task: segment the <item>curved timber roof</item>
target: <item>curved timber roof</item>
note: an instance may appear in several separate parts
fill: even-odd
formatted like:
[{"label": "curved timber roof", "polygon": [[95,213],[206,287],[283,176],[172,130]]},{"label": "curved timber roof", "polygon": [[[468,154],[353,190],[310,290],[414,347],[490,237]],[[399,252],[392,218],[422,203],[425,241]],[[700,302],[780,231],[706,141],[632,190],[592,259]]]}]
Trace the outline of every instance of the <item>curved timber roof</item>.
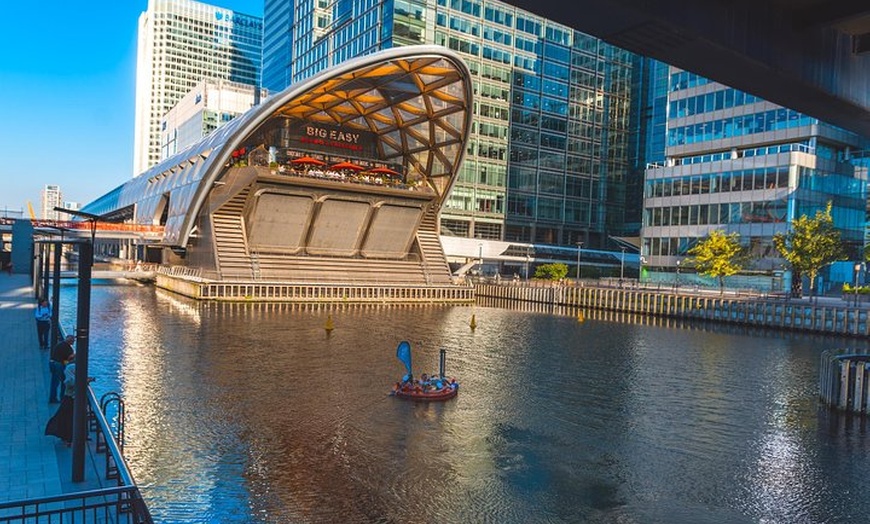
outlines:
[{"label": "curved timber roof", "polygon": [[378,160],[403,164],[409,177],[421,179],[435,191],[441,204],[446,199],[464,154],[471,123],[472,88],[468,68],[458,55],[443,47],[426,45],[395,48],[350,60],[293,85],[215,131],[195,145],[162,162],[85,206],[83,212],[109,216],[132,212],[135,223],[152,224],[167,196],[169,208],[165,225],[164,244],[185,247],[199,211],[214,184],[224,173],[232,159],[232,152],[242,146],[258,129],[277,118],[290,119],[367,131],[376,137]]}]

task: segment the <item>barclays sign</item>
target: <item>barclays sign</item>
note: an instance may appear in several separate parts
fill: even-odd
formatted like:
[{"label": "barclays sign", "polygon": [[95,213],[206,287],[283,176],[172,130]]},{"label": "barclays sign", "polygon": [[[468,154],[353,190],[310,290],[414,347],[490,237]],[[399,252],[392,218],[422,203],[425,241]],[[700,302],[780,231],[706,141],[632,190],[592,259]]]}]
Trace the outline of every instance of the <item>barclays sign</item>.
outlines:
[{"label": "barclays sign", "polygon": [[250,17],[230,12],[215,11],[215,17],[217,21],[229,22],[237,26],[258,29],[262,30],[262,20],[258,18]]}]

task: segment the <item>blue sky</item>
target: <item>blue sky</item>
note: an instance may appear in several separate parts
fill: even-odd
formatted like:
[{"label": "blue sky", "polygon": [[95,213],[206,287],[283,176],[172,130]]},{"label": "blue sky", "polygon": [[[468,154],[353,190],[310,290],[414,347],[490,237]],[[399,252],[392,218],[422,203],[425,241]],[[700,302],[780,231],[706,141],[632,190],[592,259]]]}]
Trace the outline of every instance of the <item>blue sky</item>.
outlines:
[{"label": "blue sky", "polygon": [[[0,209],[25,210],[31,201],[38,216],[40,212],[40,192],[45,184],[60,184],[66,201],[87,203],[132,177],[137,24],[140,13],[147,9],[147,0],[124,0],[94,3],[48,0],[39,3],[9,2],[4,5],[4,23],[0,35],[0,189]],[[218,0],[207,3],[257,16],[263,15],[263,0]]]}]

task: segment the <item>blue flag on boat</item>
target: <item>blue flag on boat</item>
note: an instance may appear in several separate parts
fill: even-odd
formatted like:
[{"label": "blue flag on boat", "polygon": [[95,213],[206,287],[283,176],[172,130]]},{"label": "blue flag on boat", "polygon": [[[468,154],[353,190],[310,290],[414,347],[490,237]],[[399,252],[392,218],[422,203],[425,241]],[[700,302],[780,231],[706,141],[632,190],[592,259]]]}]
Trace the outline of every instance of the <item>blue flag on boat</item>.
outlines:
[{"label": "blue flag on boat", "polygon": [[396,355],[399,360],[403,362],[406,368],[409,375],[411,374],[412,365],[411,354],[411,348],[410,343],[406,341],[403,341],[398,344]]}]

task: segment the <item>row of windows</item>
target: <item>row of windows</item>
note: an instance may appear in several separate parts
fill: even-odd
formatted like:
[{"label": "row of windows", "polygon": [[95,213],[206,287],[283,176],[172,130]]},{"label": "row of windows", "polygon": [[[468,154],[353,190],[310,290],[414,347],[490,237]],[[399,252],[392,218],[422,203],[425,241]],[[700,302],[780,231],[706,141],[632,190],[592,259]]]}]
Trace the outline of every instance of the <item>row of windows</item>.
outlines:
[{"label": "row of windows", "polygon": [[579,199],[592,199],[599,187],[599,182],[587,177],[567,176],[562,173],[537,172],[534,168],[528,168],[511,166],[508,184],[509,189],[534,193],[539,192]]},{"label": "row of windows", "polygon": [[814,124],[817,120],[790,109],[777,109],[749,115],[740,116],[669,129],[668,134],[668,146],[684,145],[719,139],[729,138],[770,131],[786,129]]},{"label": "row of windows", "polygon": [[496,64],[485,62],[482,63],[476,60],[466,60],[466,64],[468,65],[470,71],[473,75],[477,75],[490,80],[500,81],[504,83],[509,83],[511,76],[511,70],[508,68],[502,67]]},{"label": "row of windows", "polygon": [[806,143],[798,142],[799,143],[782,144],[764,147],[741,150],[736,150],[677,158],[674,159],[674,165],[682,165],[705,164],[712,162],[741,158],[746,158],[771,155],[782,153],[794,152],[813,153],[813,148]]},{"label": "row of windows", "polygon": [[482,117],[491,118],[499,120],[507,121],[509,112],[507,108],[505,107],[494,106],[489,104],[480,103],[477,107],[476,114]]},{"label": "row of windows", "polygon": [[676,91],[695,87],[705,85],[711,82],[709,79],[700,76],[696,74],[685,71],[681,71],[670,75],[670,91]]},{"label": "row of windows", "polygon": [[446,207],[455,211],[463,211],[504,215],[504,194],[500,192],[464,186],[456,186],[451,192],[449,197],[446,203]]},{"label": "row of windows", "polygon": [[479,2],[471,0],[438,0],[438,6],[446,7],[479,18],[481,13],[481,7]]},{"label": "row of windows", "polygon": [[771,201],[756,201],[732,203],[697,204],[693,205],[657,207],[645,209],[644,224],[648,226],[683,226],[770,223],[783,223],[787,221],[788,202],[786,197]]},{"label": "row of windows", "polygon": [[683,237],[677,238],[661,237],[646,239],[649,255],[654,256],[686,256],[688,249],[699,239]]},{"label": "row of windows", "polygon": [[597,214],[600,204],[595,202],[568,200],[559,198],[537,197],[530,195],[508,194],[507,213],[514,217],[525,217],[538,220],[553,221],[561,223],[588,224],[594,210]]},{"label": "row of windows", "polygon": [[763,100],[753,95],[729,88],[727,89],[674,101],[670,102],[669,111],[670,118],[679,117],[683,117],[751,104],[763,101]]},{"label": "row of windows", "polygon": [[504,188],[506,184],[506,166],[492,163],[479,162],[474,159],[466,159],[461,166],[458,177],[457,182],[472,185],[485,185]]},{"label": "row of windows", "polygon": [[503,140],[507,138],[507,125],[500,125],[487,122],[473,122],[471,133],[477,133],[481,136]]},{"label": "row of windows", "polygon": [[696,176],[688,176],[658,180],[653,180],[646,183],[645,197],[662,197],[713,194],[725,192],[746,191],[789,187],[789,173],[787,165],[777,167],[740,170]]},{"label": "row of windows", "polygon": [[502,85],[482,83],[475,83],[474,87],[475,91],[474,90],[475,95],[485,98],[502,101],[509,101],[510,90],[506,87]]}]

